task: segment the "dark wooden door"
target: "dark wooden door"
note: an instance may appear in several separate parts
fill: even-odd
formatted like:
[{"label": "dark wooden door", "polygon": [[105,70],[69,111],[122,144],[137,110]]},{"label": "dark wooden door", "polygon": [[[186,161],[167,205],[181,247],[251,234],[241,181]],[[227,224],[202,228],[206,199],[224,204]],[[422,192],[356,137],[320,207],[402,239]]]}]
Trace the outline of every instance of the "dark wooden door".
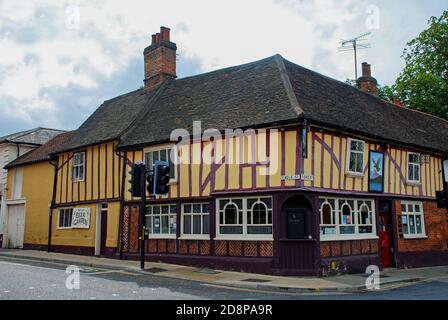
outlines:
[{"label": "dark wooden door", "polygon": [[105,255],[106,251],[107,230],[107,212],[108,211],[104,212],[105,211],[101,212],[101,236],[100,251],[100,255]]},{"label": "dark wooden door", "polygon": [[312,225],[311,221],[313,216],[310,208],[284,208],[282,214],[282,223],[284,226],[280,236],[277,255],[278,253],[279,268],[283,274],[297,275],[301,275],[306,273],[310,274],[314,272],[315,252],[316,240],[310,238],[313,238],[311,229]]},{"label": "dark wooden door", "polygon": [[391,207],[390,202],[386,202],[380,201],[379,204],[379,243],[380,257],[381,263],[383,268],[388,268],[394,266],[393,253],[393,245],[392,228],[392,224]]}]

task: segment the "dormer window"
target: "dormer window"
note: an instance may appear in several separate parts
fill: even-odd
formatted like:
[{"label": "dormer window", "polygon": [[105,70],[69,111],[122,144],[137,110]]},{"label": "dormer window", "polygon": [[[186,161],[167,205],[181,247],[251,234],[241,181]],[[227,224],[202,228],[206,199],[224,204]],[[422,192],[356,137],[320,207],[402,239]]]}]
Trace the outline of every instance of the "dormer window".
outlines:
[{"label": "dormer window", "polygon": [[420,175],[420,168],[421,164],[420,163],[421,155],[417,153],[415,153],[409,152],[407,158],[407,182],[411,184],[418,184],[421,182]]},{"label": "dormer window", "polygon": [[348,139],[347,160],[347,164],[346,173],[352,175],[360,176],[364,175],[364,162],[365,142],[361,140],[352,139]]}]

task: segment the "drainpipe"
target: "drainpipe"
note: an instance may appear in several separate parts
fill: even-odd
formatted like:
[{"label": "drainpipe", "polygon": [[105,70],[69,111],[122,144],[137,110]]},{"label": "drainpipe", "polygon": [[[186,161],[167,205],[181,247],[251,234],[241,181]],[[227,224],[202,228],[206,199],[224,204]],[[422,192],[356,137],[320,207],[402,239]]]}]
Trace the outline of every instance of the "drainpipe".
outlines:
[{"label": "drainpipe", "polygon": [[17,154],[17,158],[21,157],[20,156],[20,144],[18,143],[16,143]]},{"label": "drainpipe", "polygon": [[52,214],[55,203],[56,194],[57,182],[57,175],[58,171],[57,162],[56,164],[50,161],[50,164],[54,166],[54,175],[53,190],[51,203],[49,207],[49,216],[48,235],[48,239],[47,252],[51,252],[51,247],[52,227],[52,220],[53,214]]}]

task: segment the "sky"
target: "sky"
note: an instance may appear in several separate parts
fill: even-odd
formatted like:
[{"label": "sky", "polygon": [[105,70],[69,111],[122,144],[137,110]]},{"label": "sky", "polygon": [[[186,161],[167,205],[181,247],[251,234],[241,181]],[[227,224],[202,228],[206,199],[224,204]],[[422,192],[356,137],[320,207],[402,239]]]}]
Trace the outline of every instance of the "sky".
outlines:
[{"label": "sky", "polygon": [[432,16],[440,16],[448,7],[448,0],[395,0],[391,1],[355,0],[189,0],[154,1],[120,0],[74,0],[70,1],[52,0],[30,1],[0,0],[0,136],[38,126],[69,130],[77,129],[103,101],[139,88],[143,85],[143,49],[150,44],[152,34],[158,32],[162,25],[171,28],[171,38],[178,46],[177,74],[180,78],[261,59],[278,53],[290,61],[342,81],[354,78],[354,53],[338,51],[341,39],[350,39],[371,31],[368,40],[372,48],[359,51],[359,67],[365,61],[372,64],[372,73],[382,85],[393,83],[405,64],[401,56],[405,45],[427,27],[427,21]]}]

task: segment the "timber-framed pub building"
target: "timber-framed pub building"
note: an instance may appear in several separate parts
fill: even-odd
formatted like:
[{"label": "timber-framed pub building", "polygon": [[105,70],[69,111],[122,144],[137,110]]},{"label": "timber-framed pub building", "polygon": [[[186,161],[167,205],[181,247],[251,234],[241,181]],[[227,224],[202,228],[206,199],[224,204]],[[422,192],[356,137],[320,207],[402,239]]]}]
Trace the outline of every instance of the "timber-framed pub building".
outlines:
[{"label": "timber-framed pub building", "polygon": [[[367,266],[392,267],[414,267],[448,264],[448,218],[446,210],[437,208],[436,192],[445,189],[443,162],[448,154],[448,121],[379,99],[376,82],[367,63],[363,63],[363,74],[355,87],[301,67],[277,55],[259,61],[176,80],[176,44],[171,41],[169,28],[162,27],[160,33],[152,35],[152,44],[144,50],[145,79],[143,88],[104,102],[51,156],[56,163],[54,173],[54,190],[51,201],[52,220],[43,211],[42,219],[51,225],[50,242],[47,233],[25,239],[24,248],[41,249],[91,255],[103,255],[119,259],[139,259],[139,200],[129,194],[129,170],[132,163],[143,162],[150,168],[155,160],[169,160],[172,169],[169,195],[155,198],[148,196],[145,217],[148,238],[145,243],[146,259],[201,267],[286,275],[327,275],[336,273],[364,271]],[[72,224],[76,209],[86,209],[91,220],[80,228]],[[229,135],[225,129],[232,129],[235,134]]]}]

